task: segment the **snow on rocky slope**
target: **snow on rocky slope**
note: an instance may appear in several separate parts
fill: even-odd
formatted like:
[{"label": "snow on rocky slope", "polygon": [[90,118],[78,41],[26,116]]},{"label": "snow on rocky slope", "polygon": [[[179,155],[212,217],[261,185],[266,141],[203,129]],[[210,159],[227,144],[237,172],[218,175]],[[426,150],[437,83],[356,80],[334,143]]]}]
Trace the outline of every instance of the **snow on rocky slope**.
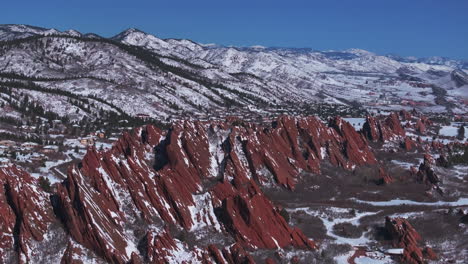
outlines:
[{"label": "snow on rocky slope", "polygon": [[377,55],[363,50],[329,51],[320,52],[307,49],[270,48],[259,47],[243,48],[200,44],[189,40],[171,39],[162,39],[135,29],[129,29],[109,39],[73,31],[60,32],[56,30],[20,25],[2,25],[0,31],[0,74],[13,73],[19,76],[3,76],[2,82],[28,79],[41,87],[64,90],[80,96],[94,96],[119,108],[130,115],[144,114],[159,119],[171,117],[199,117],[220,116],[228,112],[245,116],[259,116],[284,111],[299,114],[304,105],[320,102],[349,105],[355,101],[369,108],[389,110],[404,108],[415,108],[427,112],[452,111],[456,113],[467,113],[466,97],[468,85],[463,82],[464,64],[441,59],[424,61]]},{"label": "snow on rocky slope", "polygon": [[[47,189],[38,180],[16,166],[0,167],[0,263],[169,263],[327,263],[340,256],[337,252],[327,253],[331,241],[357,247],[348,249],[343,263],[357,263],[364,259],[375,259],[376,245],[380,245],[378,258],[401,260],[405,263],[423,263],[429,259],[445,261],[445,249],[438,248],[437,254],[422,238],[421,231],[441,230],[444,226],[432,226],[425,228],[411,224],[409,219],[394,216],[394,209],[382,215],[383,208],[376,211],[373,207],[391,207],[396,204],[362,200],[366,188],[379,190],[378,201],[383,196],[398,197],[409,193],[401,185],[412,185],[411,194],[428,198],[424,186],[443,191],[451,187],[440,180],[443,175],[430,154],[426,154],[420,166],[396,174],[381,156],[383,150],[376,142],[398,146],[392,152],[410,156],[411,149],[400,144],[409,140],[408,134],[424,122],[429,130],[433,128],[428,119],[418,113],[401,112],[384,116],[368,117],[361,131],[356,131],[351,124],[338,116],[327,123],[315,117],[281,116],[268,126],[232,119],[224,121],[177,121],[167,130],[148,125],[123,133],[108,151],[90,147],[83,159],[69,166],[66,179]],[[372,237],[370,228],[356,239],[348,239],[346,226],[338,227],[348,221],[354,225],[384,225],[388,238]],[[416,140],[411,147],[431,153],[443,153],[461,142],[438,146],[436,141]],[[363,189],[358,179],[369,167],[379,170],[378,184],[369,184]],[[319,210],[301,206],[326,206],[333,215],[328,216]],[[433,207],[440,214],[439,206],[447,206],[442,201],[420,204]],[[318,240],[321,231],[315,228],[322,225],[317,220],[322,222],[329,236]],[[316,222],[298,222],[298,218],[316,216]],[[324,185],[323,180],[337,180],[338,185]],[[349,187],[353,197],[341,198]],[[308,195],[323,196],[323,200],[313,197],[310,203]],[[464,254],[459,253],[450,257],[462,258]],[[340,192],[329,191],[336,187],[342,188]],[[330,168],[343,175],[331,174]],[[458,184],[456,188],[464,189],[465,184]],[[376,217],[371,223],[360,223]],[[278,197],[274,192],[287,192]],[[454,190],[453,195],[463,195]],[[329,194],[338,199],[328,199]],[[361,192],[353,191],[360,186]],[[326,193],[319,192],[323,186]]]}]

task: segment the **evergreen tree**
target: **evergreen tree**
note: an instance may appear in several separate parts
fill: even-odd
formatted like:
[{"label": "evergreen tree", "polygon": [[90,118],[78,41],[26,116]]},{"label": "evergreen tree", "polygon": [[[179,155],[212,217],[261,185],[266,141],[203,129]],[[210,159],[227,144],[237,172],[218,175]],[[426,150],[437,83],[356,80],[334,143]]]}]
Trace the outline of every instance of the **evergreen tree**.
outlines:
[{"label": "evergreen tree", "polygon": [[465,137],[465,129],[464,125],[466,124],[462,124],[458,130],[458,134],[457,137],[459,140],[463,140]]}]

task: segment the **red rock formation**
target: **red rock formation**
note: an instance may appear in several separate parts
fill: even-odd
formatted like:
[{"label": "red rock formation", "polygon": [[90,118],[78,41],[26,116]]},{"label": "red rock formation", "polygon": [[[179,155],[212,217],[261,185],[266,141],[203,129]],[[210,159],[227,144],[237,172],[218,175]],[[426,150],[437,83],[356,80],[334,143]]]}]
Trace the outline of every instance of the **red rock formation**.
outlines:
[{"label": "red rock formation", "polygon": [[405,110],[400,110],[399,114],[402,119],[402,120],[407,121],[411,120],[412,118],[412,117],[411,113],[410,113]]},{"label": "red rock formation", "polygon": [[419,136],[417,138],[417,142],[420,144],[424,143],[423,142],[422,138]]},{"label": "red rock formation", "polygon": [[417,174],[417,179],[421,182],[432,184],[436,184],[440,182],[440,180],[438,176],[435,172],[433,168],[434,161],[433,157],[429,154],[425,154],[424,157],[424,161],[420,164],[418,173]]},{"label": "red rock formation", "polygon": [[221,218],[228,232],[230,232],[242,246],[246,247],[277,248],[281,248],[290,245],[302,248],[316,248],[315,243],[306,238],[300,230],[290,227],[281,215],[279,211],[266,197],[255,184],[252,180],[236,183],[234,188],[226,183],[223,183],[216,186],[214,192],[216,197],[223,201]]},{"label": "red rock formation", "polygon": [[50,223],[53,221],[53,215],[52,208],[49,202],[48,195],[38,187],[38,181],[25,172],[13,166],[14,167],[0,168],[0,262],[5,262],[9,263],[16,255],[19,263],[26,263],[30,261],[32,255],[38,253],[36,249],[32,244],[33,241],[42,241]]},{"label": "red rock formation", "polygon": [[429,247],[425,247],[423,251],[423,253],[426,259],[433,260],[437,260],[438,258],[437,254],[433,251],[433,249]]},{"label": "red rock formation", "polygon": [[83,264],[83,263],[80,258],[84,256],[83,252],[82,252],[81,248],[77,247],[72,241],[68,241],[67,247],[63,255],[61,260],[61,264]]},{"label": "red rock formation", "polygon": [[[327,156],[336,164],[349,169],[357,165],[372,164],[376,161],[364,138],[354,130],[350,124],[338,118],[332,120],[329,128],[315,118],[296,119],[282,116],[273,127],[267,128],[249,124],[242,126],[230,126],[224,123],[179,122],[166,133],[150,126],[138,130],[132,134],[126,132],[110,151],[102,153],[91,148],[80,164],[71,168],[66,181],[58,187],[58,207],[64,223],[73,239],[109,261],[119,263],[142,260],[135,257],[135,244],[140,239],[130,235],[126,227],[134,221],[143,221],[151,225],[155,219],[170,224],[175,224],[187,230],[206,228],[221,232],[226,231],[244,248],[273,248],[290,246],[313,249],[317,246],[302,234],[300,230],[290,227],[279,213],[279,209],[264,195],[257,184],[272,181],[292,189],[302,170],[319,172],[319,161]],[[148,245],[148,256],[168,256],[178,250],[168,232],[158,233],[153,232],[151,241]],[[219,183],[209,186],[204,183],[209,179],[218,179]],[[155,148],[155,159],[150,158]],[[214,214],[215,207],[219,213]]]},{"label": "red rock formation", "polygon": [[[296,118],[283,116],[271,126],[262,126],[230,120],[236,124],[220,122],[178,122],[167,131],[162,131],[152,126],[147,126],[123,135],[110,150],[102,152],[90,147],[81,162],[70,166],[67,179],[57,186],[57,192],[53,197],[54,208],[68,233],[68,244],[63,245],[61,263],[82,263],[89,254],[95,254],[110,263],[150,263],[182,262],[188,256],[205,263],[255,263],[246,250],[257,248],[273,249],[287,247],[293,247],[311,250],[317,248],[316,244],[305,236],[300,229],[291,227],[282,216],[279,209],[261,190],[260,185],[276,184],[293,190],[303,171],[320,173],[320,161],[329,160],[332,164],[348,169],[377,162],[364,136],[356,132],[350,124],[338,117],[333,119],[327,125],[316,117]],[[0,169],[0,210],[1,248],[13,248],[16,242],[22,262],[27,262],[34,248],[30,246],[30,240],[41,241],[50,222],[55,221],[48,196],[36,187],[36,180],[14,168]],[[173,238],[168,226],[195,233],[202,229],[204,235],[224,233],[237,243],[232,246],[216,249],[191,248],[183,241]],[[143,240],[145,249],[142,253],[137,247]],[[12,233],[19,234],[18,241],[13,240]]]},{"label": "red rock formation", "polygon": [[419,134],[423,134],[424,135],[426,131],[426,127],[424,123],[423,123],[420,118],[416,123],[415,128],[415,129]]},{"label": "red rock formation", "polygon": [[[200,261],[204,260],[208,263],[212,263],[211,257],[207,251],[196,248],[190,250],[186,244],[178,240],[172,238],[167,229],[162,231],[150,230],[147,234],[145,238],[147,254],[145,262],[150,263],[180,263],[190,261]],[[215,255],[215,264],[217,259]],[[218,260],[222,262],[222,259]]]},{"label": "red rock formation", "polygon": [[399,136],[401,137],[405,136],[405,132],[403,128],[401,126],[400,121],[397,114],[393,113],[392,113],[385,119],[384,124],[381,128],[382,137],[383,141],[391,138],[395,136]]},{"label": "red rock formation", "polygon": [[[72,240],[69,240],[60,262],[62,264],[85,264],[89,262],[94,262],[94,260],[98,259],[95,255],[94,253]],[[132,262],[132,264],[137,264],[136,262]]]},{"label": "red rock formation", "polygon": [[367,116],[366,119],[366,121],[363,126],[363,132],[364,134],[369,140],[374,141],[381,139],[381,135],[379,127],[380,127],[380,122],[376,122],[378,121],[373,117],[371,116]]},{"label": "red rock formation", "polygon": [[300,260],[298,256],[294,256],[292,257],[290,262],[293,264],[299,264]]},{"label": "red rock formation", "polygon": [[412,177],[416,177],[418,172],[418,170],[415,166],[411,166],[409,170],[411,178]]},{"label": "red rock formation", "polygon": [[253,258],[240,246],[237,244],[235,244],[231,246],[222,250],[223,254],[223,255],[229,264],[243,263],[248,264],[254,264],[255,262]]},{"label": "red rock formation", "polygon": [[[255,263],[254,259],[250,255],[249,253],[245,251],[242,247],[237,244],[233,245],[220,250],[214,245],[209,245],[207,252],[208,257],[211,258],[211,261],[216,264],[233,264],[242,263],[251,264]],[[207,263],[212,263],[207,260],[206,264]]]},{"label": "red rock formation", "polygon": [[425,116],[421,116],[420,119],[421,122],[424,126],[425,124],[425,127],[433,125],[433,123],[429,118]]},{"label": "red rock formation", "polygon": [[382,184],[388,184],[392,182],[393,182],[393,178],[387,173],[383,167],[380,167],[379,170],[379,183]]},{"label": "red rock formation", "polygon": [[432,259],[435,255],[432,250],[425,249],[426,253],[427,251],[426,257],[423,253],[423,249],[419,245],[421,238],[417,232],[407,220],[403,218],[394,218],[386,217],[385,227],[392,240],[392,246],[404,249],[402,257],[402,262],[410,264],[421,264],[425,263],[425,258],[431,258]]},{"label": "red rock formation", "polygon": [[405,132],[396,113],[391,113],[386,119],[382,121],[370,116],[366,116],[366,121],[363,126],[363,133],[369,140],[374,141],[380,140],[381,141],[386,141],[394,138],[401,137],[405,137]]},{"label": "red rock formation", "polygon": [[330,122],[329,126],[334,128],[337,132],[342,138],[340,142],[345,151],[345,156],[351,163],[355,165],[376,164],[377,162],[373,154],[368,147],[366,139],[360,134],[355,131],[352,125],[338,117],[336,117]]},{"label": "red rock formation", "polygon": [[418,146],[416,144],[411,138],[407,137],[405,137],[404,141],[402,145],[405,150],[406,151],[410,151]]},{"label": "red rock formation", "polygon": [[442,150],[445,146],[442,142],[434,140],[433,140],[431,144],[431,148],[434,150],[438,151]]}]

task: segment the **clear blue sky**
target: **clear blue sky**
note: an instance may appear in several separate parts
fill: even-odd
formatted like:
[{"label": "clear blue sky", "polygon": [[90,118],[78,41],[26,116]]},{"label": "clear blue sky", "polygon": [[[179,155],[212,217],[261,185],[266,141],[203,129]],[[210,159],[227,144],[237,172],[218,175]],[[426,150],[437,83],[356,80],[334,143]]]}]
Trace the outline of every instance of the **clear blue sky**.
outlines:
[{"label": "clear blue sky", "polygon": [[106,37],[114,35],[127,28],[134,27],[163,38],[188,38],[199,42],[243,46],[256,45],[290,47],[305,47],[321,50],[359,48],[383,54],[393,53],[405,56],[415,56],[419,57],[440,56],[462,59],[468,59],[468,0],[335,0],[319,1],[285,0],[281,1],[247,0],[161,0],[134,1],[106,0],[59,0],[23,0],[2,2],[0,24],[27,24],[64,30],[72,28],[84,32],[94,32]]}]

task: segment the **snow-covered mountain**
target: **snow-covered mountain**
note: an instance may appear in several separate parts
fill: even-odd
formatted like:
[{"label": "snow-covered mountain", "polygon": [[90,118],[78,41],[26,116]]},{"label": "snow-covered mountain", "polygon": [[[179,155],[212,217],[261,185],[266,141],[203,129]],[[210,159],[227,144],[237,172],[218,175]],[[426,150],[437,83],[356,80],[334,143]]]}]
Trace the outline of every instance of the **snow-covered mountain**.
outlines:
[{"label": "snow-covered mountain", "polygon": [[55,29],[47,29],[39,27],[24,25],[7,24],[5,25],[0,25],[0,40],[3,41],[29,37],[36,36],[58,35],[71,36],[77,36],[79,37],[83,35],[75,30],[70,30],[62,32]]},{"label": "snow-covered mountain", "polygon": [[[69,103],[65,95],[55,95],[54,103],[46,99],[50,96],[42,91],[31,91],[25,87],[21,90],[51,111],[77,118],[85,116],[91,117],[101,109],[136,115],[148,115],[158,119],[173,117],[203,117],[224,115],[228,113],[246,116],[260,116],[282,112],[299,113],[308,105],[319,103],[362,105],[369,109],[390,110],[404,108],[414,108],[427,112],[445,112],[466,113],[468,109],[466,102],[468,95],[468,86],[456,77],[467,73],[466,64],[452,60],[438,59],[425,60],[378,55],[364,50],[354,49],[343,51],[316,51],[309,49],[250,47],[231,47],[201,44],[185,39],[162,39],[135,29],[129,29],[109,39],[93,34],[82,34],[73,30],[61,32],[57,30],[21,25],[2,25],[0,29],[0,71],[5,88],[12,81],[30,81],[43,88],[69,92],[79,97],[92,98],[95,109],[87,112]],[[0,100],[5,100],[5,95],[0,93]]]}]

